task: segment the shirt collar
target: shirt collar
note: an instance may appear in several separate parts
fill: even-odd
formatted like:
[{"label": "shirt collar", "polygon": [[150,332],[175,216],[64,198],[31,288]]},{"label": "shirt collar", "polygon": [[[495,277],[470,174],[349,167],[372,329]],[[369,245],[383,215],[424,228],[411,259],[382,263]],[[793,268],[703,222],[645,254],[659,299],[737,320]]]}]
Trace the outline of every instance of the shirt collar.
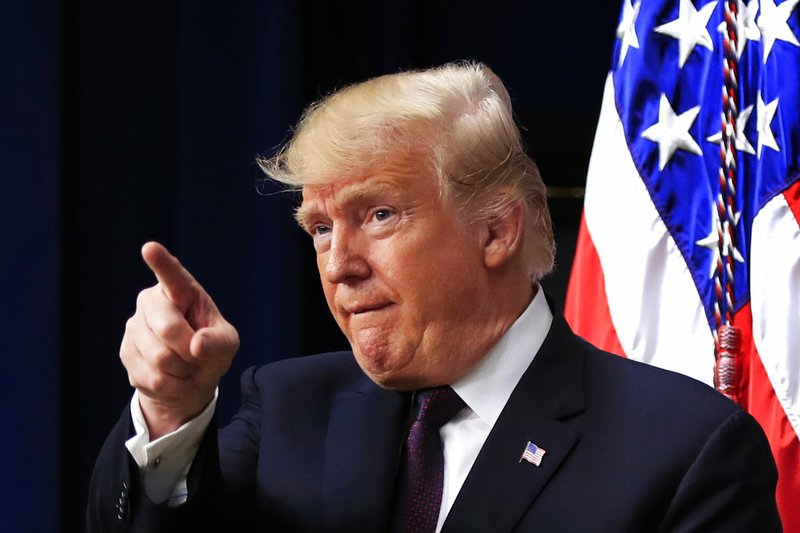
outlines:
[{"label": "shirt collar", "polygon": [[473,412],[491,427],[495,424],[515,387],[539,350],[554,318],[541,288],[537,283],[536,293],[530,304],[509,329],[471,372],[451,386]]}]

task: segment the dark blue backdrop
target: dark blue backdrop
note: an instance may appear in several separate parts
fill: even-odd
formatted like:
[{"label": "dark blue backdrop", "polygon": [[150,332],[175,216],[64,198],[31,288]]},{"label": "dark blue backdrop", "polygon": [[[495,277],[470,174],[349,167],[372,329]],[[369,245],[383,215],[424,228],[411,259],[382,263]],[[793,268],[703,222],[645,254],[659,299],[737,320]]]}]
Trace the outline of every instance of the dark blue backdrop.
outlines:
[{"label": "dark blue backdrop", "polygon": [[[94,0],[5,2],[0,22],[0,174],[2,178],[0,297],[0,337],[4,342],[0,398],[3,426],[0,453],[5,462],[0,482],[0,529],[18,532],[81,531],[90,466],[106,434],[129,399],[130,391],[117,352],[125,321],[132,312],[137,292],[154,281],[138,256],[141,243],[156,238],[171,247],[215,297],[221,309],[240,330],[243,348],[222,386],[221,412],[223,419],[237,407],[237,377],[249,364],[346,345],[328,315],[318,288],[310,246],[289,215],[295,199],[262,182],[253,158],[279,145],[304,105],[339,85],[383,73],[466,58],[485,60],[509,84],[528,142],[553,190],[582,185],[616,24],[619,2],[552,3],[541,1],[327,1],[321,0],[125,2]],[[580,209],[580,200],[557,197],[551,199],[560,247],[558,271],[546,281],[551,292],[562,298]]]}]

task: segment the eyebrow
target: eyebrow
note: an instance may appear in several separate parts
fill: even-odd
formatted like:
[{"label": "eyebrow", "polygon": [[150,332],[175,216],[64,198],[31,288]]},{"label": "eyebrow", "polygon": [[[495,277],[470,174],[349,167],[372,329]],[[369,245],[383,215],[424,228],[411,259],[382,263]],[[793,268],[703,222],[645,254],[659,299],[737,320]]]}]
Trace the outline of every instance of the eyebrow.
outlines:
[{"label": "eyebrow", "polygon": [[[357,184],[349,186],[345,186],[334,194],[337,203],[344,207],[349,205],[374,201],[375,197],[385,196],[397,190],[397,187],[389,183],[379,182],[364,186]],[[309,221],[320,216],[320,213],[315,204],[308,204],[304,202],[295,209],[294,217],[297,223],[303,228],[307,230]]]},{"label": "eyebrow", "polygon": [[308,224],[309,220],[316,217],[315,208],[310,206],[306,204],[302,204],[296,208],[294,212],[294,217],[296,222],[302,229],[307,230],[309,229]]}]

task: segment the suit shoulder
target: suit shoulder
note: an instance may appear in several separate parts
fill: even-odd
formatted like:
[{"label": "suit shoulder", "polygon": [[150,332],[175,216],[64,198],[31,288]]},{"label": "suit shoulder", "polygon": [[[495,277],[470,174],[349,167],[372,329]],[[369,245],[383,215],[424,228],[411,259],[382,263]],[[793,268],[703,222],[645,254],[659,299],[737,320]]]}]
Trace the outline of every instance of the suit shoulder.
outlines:
[{"label": "suit shoulder", "polygon": [[727,418],[741,408],[707,384],[679,373],[608,353],[586,343],[586,373],[587,387],[591,390],[628,404],[631,411],[640,411],[647,412],[651,415],[660,414],[667,416],[671,413],[685,421],[695,421],[714,425]]}]

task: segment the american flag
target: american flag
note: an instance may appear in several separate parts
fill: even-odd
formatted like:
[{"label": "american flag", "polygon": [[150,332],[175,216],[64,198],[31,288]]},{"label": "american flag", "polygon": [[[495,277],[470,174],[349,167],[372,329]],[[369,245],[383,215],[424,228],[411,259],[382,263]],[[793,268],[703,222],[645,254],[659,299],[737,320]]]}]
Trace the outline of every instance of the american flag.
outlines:
[{"label": "american flag", "polygon": [[584,213],[565,310],[574,330],[603,349],[692,376],[718,388],[753,414],[766,430],[779,469],[778,504],[786,531],[800,531],[800,313],[800,12],[796,0],[726,1],[624,0],[587,179]]},{"label": "american flag", "polygon": [[538,467],[541,463],[542,459],[546,452],[545,450],[528,441],[528,442],[519,461],[520,463],[524,460]]}]

